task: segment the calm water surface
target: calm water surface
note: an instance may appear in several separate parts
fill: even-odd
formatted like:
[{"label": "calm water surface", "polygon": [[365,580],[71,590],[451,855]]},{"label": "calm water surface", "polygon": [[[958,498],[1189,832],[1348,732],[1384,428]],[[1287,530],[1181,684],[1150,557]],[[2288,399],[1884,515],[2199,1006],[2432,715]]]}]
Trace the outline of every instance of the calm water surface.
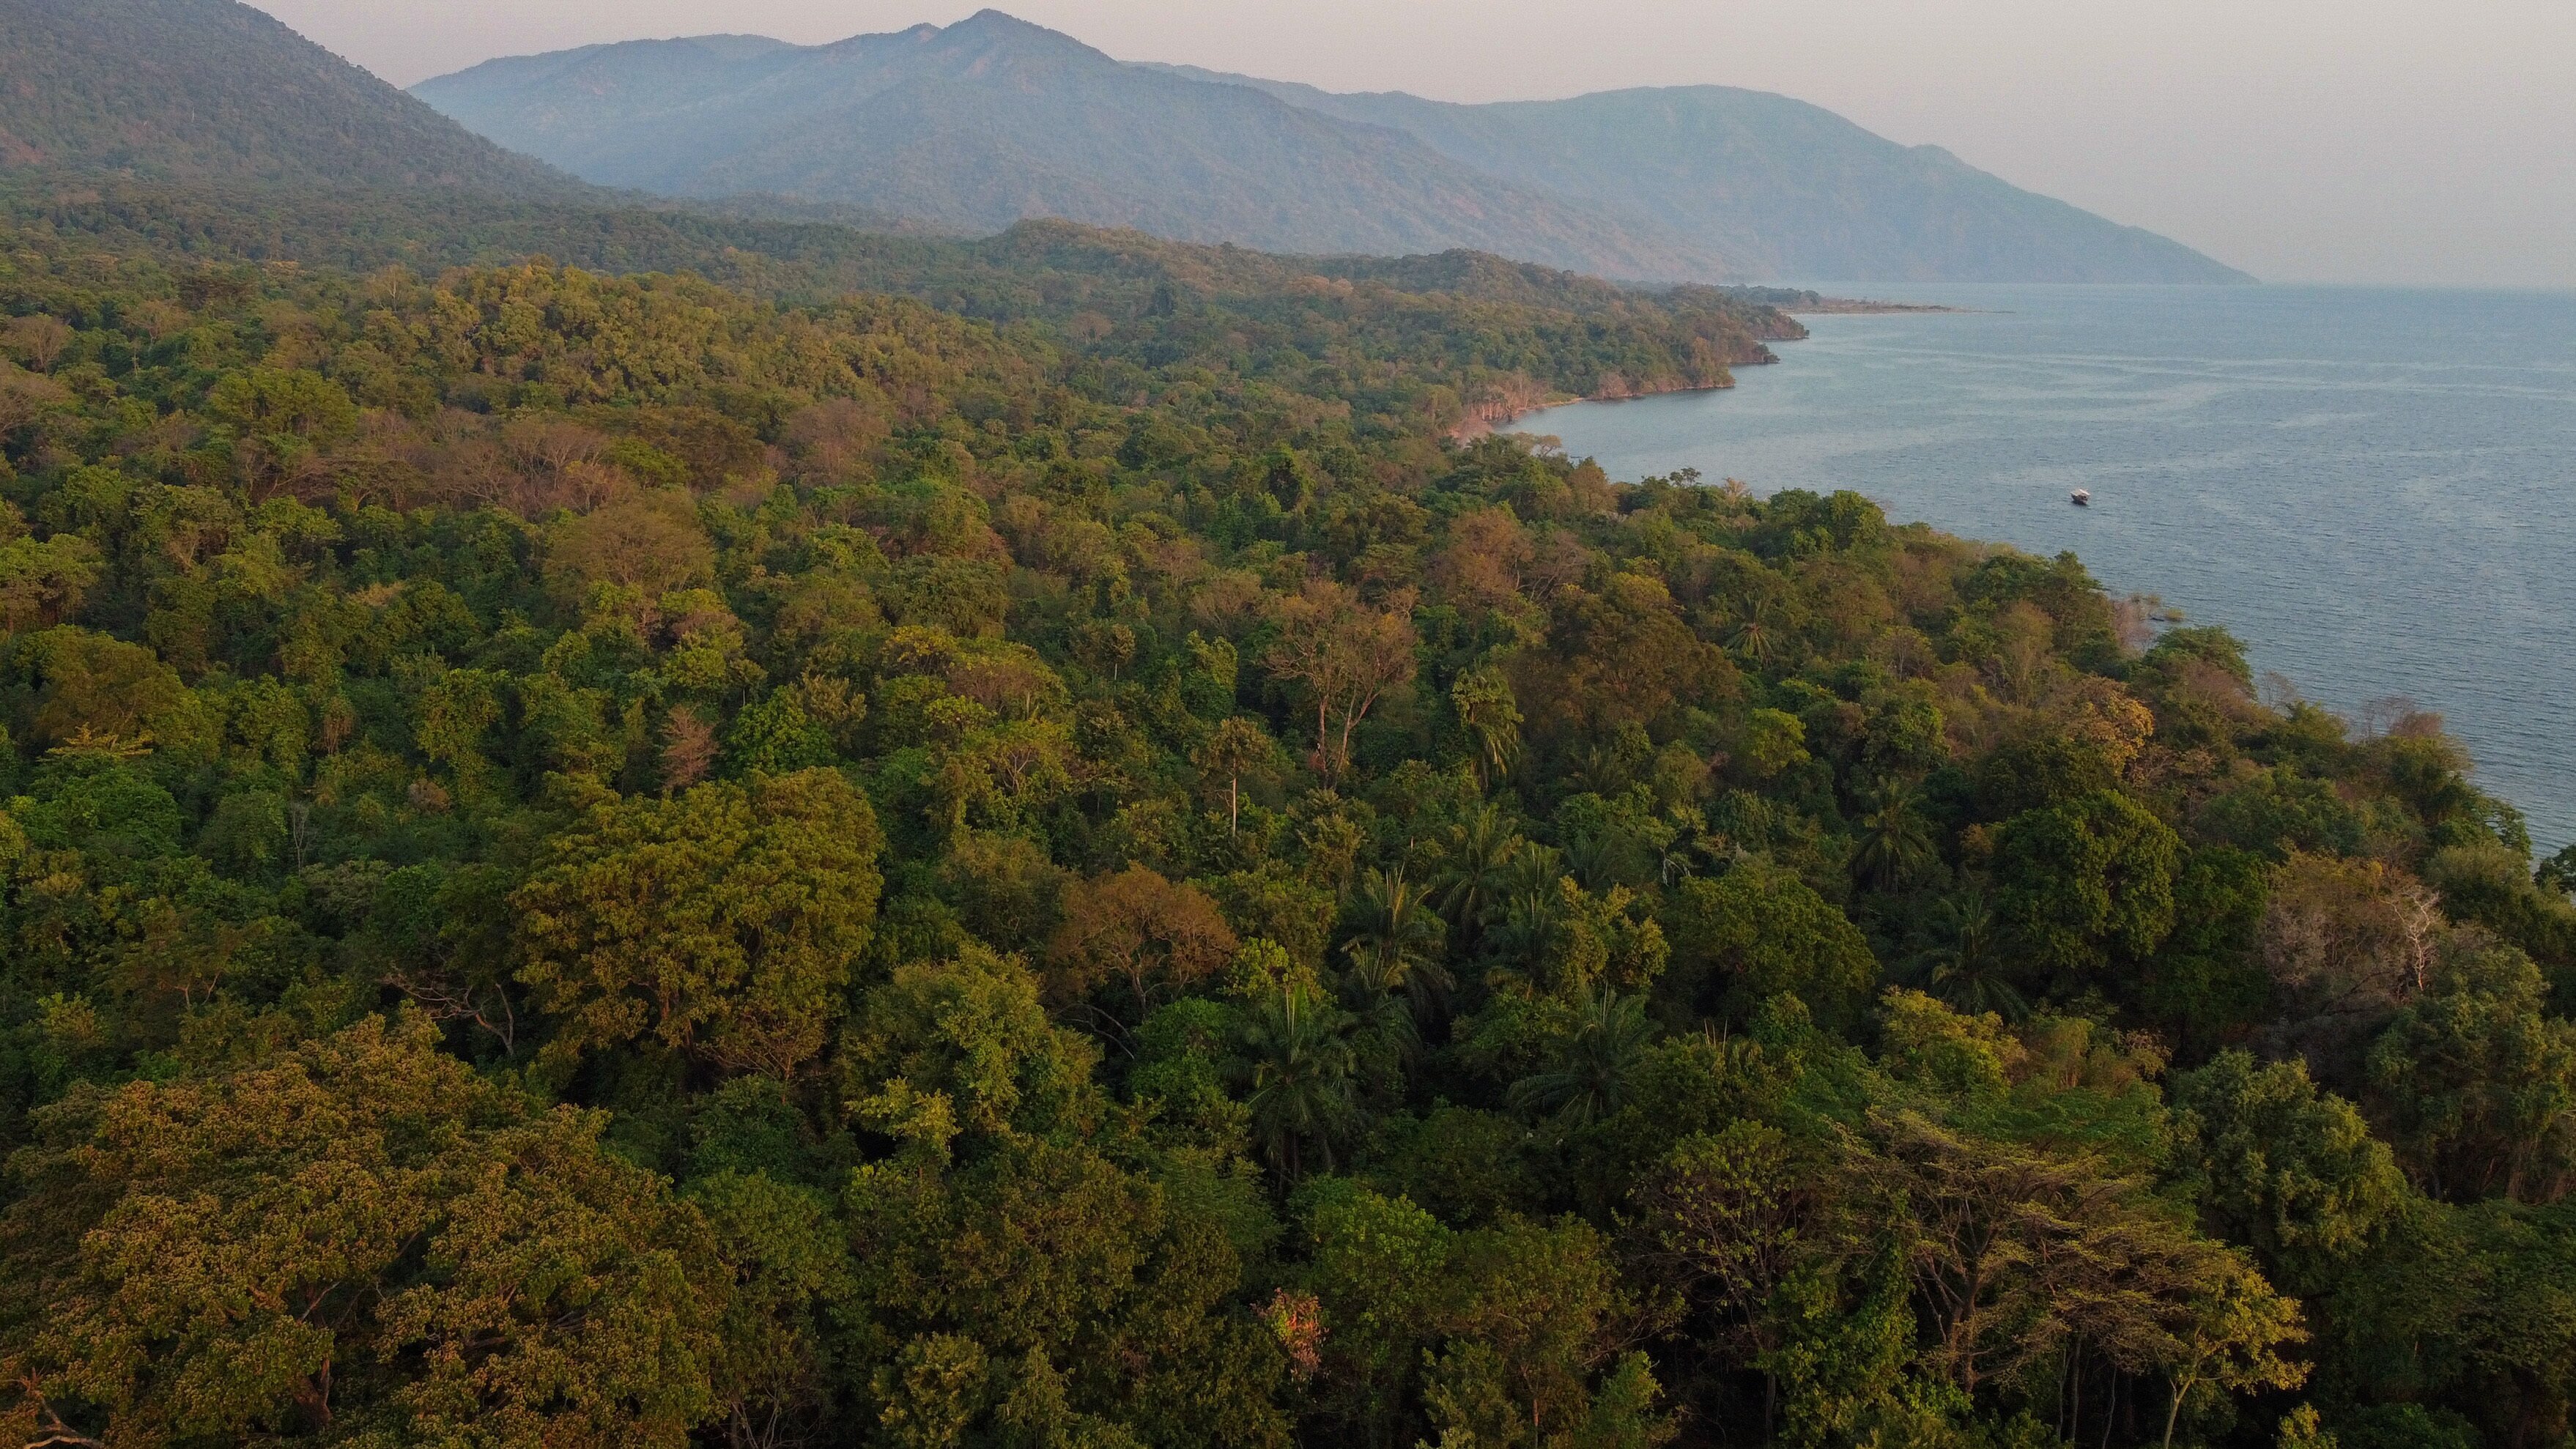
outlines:
[{"label": "calm water surface", "polygon": [[[2405,695],[2442,714],[2477,755],[2481,785],[2524,808],[2544,853],[2576,836],[2576,294],[2324,288],[1905,287],[1902,299],[1980,309],[1969,313],[1808,317],[1812,340],[1780,346],[1781,365],[1742,370],[1737,390],[1551,409],[1522,422],[1627,479],[1686,466],[1757,490],[1856,488],[1904,519],[2045,553],[2072,548],[2114,593],[2148,592],[2245,640],[2257,670],[2283,673],[2307,696],[2348,712],[2373,699]],[[2077,487],[2093,492],[2089,510],[2068,504]]]}]

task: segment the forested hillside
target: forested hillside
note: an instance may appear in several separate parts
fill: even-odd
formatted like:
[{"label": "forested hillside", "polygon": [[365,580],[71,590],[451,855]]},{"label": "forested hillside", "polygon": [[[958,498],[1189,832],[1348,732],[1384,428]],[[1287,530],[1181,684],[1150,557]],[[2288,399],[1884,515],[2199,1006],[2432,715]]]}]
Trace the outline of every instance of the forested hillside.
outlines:
[{"label": "forested hillside", "polygon": [[1673,227],[1534,192],[1456,162],[1398,130],[1343,122],[1255,91],[1122,64],[1069,36],[987,10],[944,28],[926,25],[809,48],[739,36],[635,42],[497,61],[421,84],[418,95],[476,131],[601,183],[699,199],[759,193],[852,204],[974,232],[998,231],[1026,218],[1062,218],[1194,241],[1239,243],[1282,252],[1399,254],[1471,247],[1616,278],[1707,279],[1736,274],[1722,254]]},{"label": "forested hillside", "polygon": [[26,167],[82,168],[183,179],[451,187],[523,195],[578,195],[589,190],[571,177],[477,137],[406,94],[322,49],[258,10],[231,0],[0,0],[0,174]]},{"label": "forested hillside", "polygon": [[[2576,903],[2430,715],[2368,733],[2254,681],[2222,630],[2157,627],[2082,570],[1890,521],[1866,500],[1603,472],[1470,424],[1520,395],[1720,382],[1781,319],[1713,293],[1647,297],[1468,256],[1318,267],[1047,225],[970,245],[713,230],[707,219],[498,209],[442,233],[430,202],[109,192],[25,202],[0,258],[0,1422],[24,1445],[1650,1446],[2557,1445],[2576,1383]],[[601,247],[666,248],[730,279],[437,262],[582,215]]]},{"label": "forested hillside", "polygon": [[423,190],[216,188],[108,181],[38,171],[0,189],[0,216],[117,256],[152,257],[176,250],[207,263],[326,264],[343,269],[488,264],[538,255],[606,271],[685,270],[768,300],[808,304],[860,291],[895,293],[993,324],[1039,324],[1084,343],[1096,357],[1166,358],[1174,334],[1228,348],[1249,345],[1244,325],[1300,340],[1296,352],[1268,352],[1254,366],[1346,365],[1358,357],[1439,380],[1425,400],[1448,431],[1471,430],[1543,401],[1726,386],[1732,367],[1775,361],[1767,343],[1804,338],[1804,328],[1757,292],[1689,287],[1642,292],[1572,273],[1465,251],[1407,257],[1280,258],[1232,247],[1202,247],[1054,222],[1031,222],[977,240],[881,234],[839,225],[699,212],[529,201]]}]

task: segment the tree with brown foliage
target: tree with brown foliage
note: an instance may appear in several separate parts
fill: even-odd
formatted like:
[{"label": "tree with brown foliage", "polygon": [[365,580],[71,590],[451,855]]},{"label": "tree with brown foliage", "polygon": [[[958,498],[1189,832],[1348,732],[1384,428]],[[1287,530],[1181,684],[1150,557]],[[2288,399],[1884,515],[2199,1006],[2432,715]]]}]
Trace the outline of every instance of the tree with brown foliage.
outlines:
[{"label": "tree with brown foliage", "polygon": [[1316,744],[1310,763],[1329,783],[1349,769],[1352,734],[1386,690],[1413,678],[1416,636],[1408,618],[1410,595],[1398,595],[1392,608],[1382,611],[1368,606],[1350,588],[1327,579],[1308,579],[1297,592],[1277,602],[1271,613],[1280,633],[1266,660],[1274,674],[1300,684],[1316,711]]},{"label": "tree with brown foliage", "polygon": [[1182,988],[1213,975],[1231,956],[1239,943],[1213,900],[1194,886],[1171,881],[1143,865],[1131,865],[1120,872],[1077,883],[1064,892],[1062,922],[1046,947],[1054,989],[1061,997],[1078,998],[1114,979],[1130,986],[1140,1020],[1150,1008],[1155,991]]}]

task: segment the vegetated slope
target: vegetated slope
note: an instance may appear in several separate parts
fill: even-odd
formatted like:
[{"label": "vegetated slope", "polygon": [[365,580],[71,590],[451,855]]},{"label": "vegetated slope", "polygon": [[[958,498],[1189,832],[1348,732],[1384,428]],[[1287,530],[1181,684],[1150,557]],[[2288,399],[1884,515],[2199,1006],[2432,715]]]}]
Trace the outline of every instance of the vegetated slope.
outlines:
[{"label": "vegetated slope", "polygon": [[[2546,860],[2427,715],[2365,733],[2255,679],[2221,630],[2153,631],[2082,569],[1890,522],[1863,497],[1632,482],[1512,439],[1444,437],[1477,367],[1514,354],[1550,378],[1653,352],[1656,300],[1481,257],[1305,264],[1044,223],[983,243],[872,239],[843,251],[973,298],[1000,326],[883,295],[796,306],[696,279],[526,264],[420,273],[219,263],[130,225],[0,225],[0,1178],[0,1422],[24,1443],[461,1442],[654,1445],[847,1437],[1260,1448],[1377,1443],[1744,1444],[2494,1446],[2559,1444],[2576,1390],[2575,849]],[[241,234],[329,235],[271,196]]]},{"label": "vegetated slope", "polygon": [[1740,266],[1765,277],[1864,281],[2241,283],[2249,277],[2175,241],[2016,187],[1935,146],[1902,147],[1817,106],[1779,95],[1719,86],[1628,89],[1559,100],[1460,105],[1400,93],[1335,94],[1308,86],[1175,68],[1198,79],[1234,81],[1326,115],[1403,130],[1445,155],[1503,180],[1701,237]]},{"label": "vegetated slope", "polygon": [[1705,287],[1638,291],[1567,271],[1462,250],[1410,258],[1290,257],[1039,220],[978,240],[879,233],[843,226],[659,208],[544,203],[441,192],[290,188],[225,189],[114,180],[69,194],[40,174],[0,191],[0,217],[135,257],[183,252],[222,272],[227,264],[290,262],[364,273],[399,265],[420,273],[542,256],[612,274],[685,271],[792,305],[823,304],[856,291],[900,294],[966,317],[1040,330],[1094,354],[1161,366],[1179,350],[1224,355],[1227,368],[1260,372],[1320,348],[1339,377],[1437,378],[1437,393],[1424,395],[1443,429],[1470,434],[1549,398],[1727,386],[1733,367],[1775,361],[1767,343],[1804,337],[1800,323],[1771,306]]},{"label": "vegetated slope", "polygon": [[438,185],[526,194],[580,192],[573,179],[474,135],[398,89],[329,53],[273,19],[233,0],[0,0],[0,168],[42,166],[127,171],[154,176],[299,182]]},{"label": "vegetated slope", "polygon": [[1721,253],[1656,220],[1605,218],[1592,208],[1521,188],[1450,160],[1402,131],[1332,119],[1251,90],[1124,65],[1070,38],[989,10],[944,29],[929,26],[809,48],[739,37],[623,44],[492,63],[418,86],[418,96],[481,133],[597,181],[693,198],[771,192],[991,231],[1028,217],[1053,217],[1286,252],[1418,253],[1468,247],[1603,275],[1652,280],[1710,279],[1738,273]]}]

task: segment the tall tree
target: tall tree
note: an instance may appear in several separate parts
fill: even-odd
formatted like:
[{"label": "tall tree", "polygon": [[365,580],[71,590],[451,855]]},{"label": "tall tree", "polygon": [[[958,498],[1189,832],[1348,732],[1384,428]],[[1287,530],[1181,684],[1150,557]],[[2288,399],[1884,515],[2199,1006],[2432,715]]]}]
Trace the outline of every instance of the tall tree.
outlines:
[{"label": "tall tree", "polygon": [[1383,612],[1370,607],[1346,586],[1324,579],[1308,579],[1298,592],[1279,601],[1272,612],[1279,634],[1266,660],[1275,675],[1300,684],[1316,712],[1316,740],[1312,763],[1328,782],[1339,779],[1348,768],[1353,734],[1386,690],[1413,678],[1415,635],[1409,618],[1410,598],[1398,598],[1398,607]]},{"label": "tall tree", "polygon": [[710,782],[669,800],[631,799],[601,803],[575,828],[552,840],[514,899],[521,976],[556,1029],[543,1051],[558,1064],[647,1037],[725,1070],[785,1073],[820,1049],[838,1012],[853,960],[869,941],[881,883],[876,863],[880,838],[871,806],[837,772],[819,769],[740,785]]},{"label": "tall tree", "polygon": [[1105,980],[1121,980],[1131,989],[1139,1021],[1150,1010],[1153,991],[1183,987],[1212,975],[1230,958],[1239,943],[1212,899],[1192,885],[1174,883],[1143,865],[1132,865],[1118,873],[1075,884],[1065,893],[1061,924],[1046,947],[1060,993],[1079,996]]},{"label": "tall tree", "polygon": [[33,1323],[7,1350],[20,1413],[39,1424],[31,1442],[172,1442],[379,1433],[397,1440],[679,1446],[715,1411],[714,1330],[727,1296],[706,1223],[659,1180],[603,1149],[602,1115],[552,1108],[484,1080],[437,1047],[437,1033],[416,1015],[391,1024],[375,1017],[262,1065],[216,1075],[76,1093],[47,1111],[20,1171],[42,1188],[13,1207],[6,1224],[14,1321]]}]

